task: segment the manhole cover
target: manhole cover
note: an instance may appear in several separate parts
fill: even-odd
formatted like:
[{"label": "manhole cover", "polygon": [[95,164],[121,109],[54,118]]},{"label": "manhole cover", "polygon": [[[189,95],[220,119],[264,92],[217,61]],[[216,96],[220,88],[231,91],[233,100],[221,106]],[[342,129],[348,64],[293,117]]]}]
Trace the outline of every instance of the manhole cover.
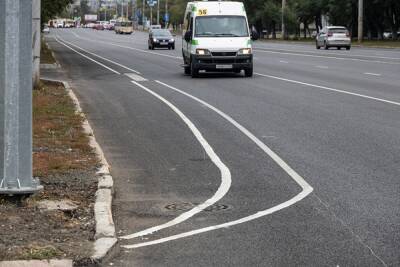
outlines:
[{"label": "manhole cover", "polygon": [[[164,207],[167,208],[165,209],[176,211],[187,211],[193,209],[194,207],[199,205],[201,203],[173,203],[175,204],[170,204]],[[203,210],[207,212],[212,212],[224,210],[229,209],[229,207],[228,205],[220,204],[214,204]]]}]

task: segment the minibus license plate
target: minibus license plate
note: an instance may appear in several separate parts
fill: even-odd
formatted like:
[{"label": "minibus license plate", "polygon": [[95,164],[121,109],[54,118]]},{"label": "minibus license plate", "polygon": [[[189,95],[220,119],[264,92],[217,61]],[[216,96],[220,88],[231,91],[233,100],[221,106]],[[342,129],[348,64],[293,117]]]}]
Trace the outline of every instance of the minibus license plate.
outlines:
[{"label": "minibus license plate", "polygon": [[231,69],[234,67],[231,65],[216,65],[216,69]]}]

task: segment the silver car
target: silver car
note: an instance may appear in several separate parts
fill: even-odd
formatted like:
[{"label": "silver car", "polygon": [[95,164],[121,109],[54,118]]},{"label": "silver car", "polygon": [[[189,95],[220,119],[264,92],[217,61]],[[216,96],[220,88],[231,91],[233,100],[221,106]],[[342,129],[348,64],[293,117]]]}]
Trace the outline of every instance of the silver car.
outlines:
[{"label": "silver car", "polygon": [[316,48],[319,49],[322,47],[326,48],[324,49],[329,49],[331,47],[335,47],[339,50],[343,47],[347,48],[346,49],[346,50],[350,50],[351,46],[351,38],[349,32],[346,27],[338,26],[327,26],[322,29],[316,37]]}]

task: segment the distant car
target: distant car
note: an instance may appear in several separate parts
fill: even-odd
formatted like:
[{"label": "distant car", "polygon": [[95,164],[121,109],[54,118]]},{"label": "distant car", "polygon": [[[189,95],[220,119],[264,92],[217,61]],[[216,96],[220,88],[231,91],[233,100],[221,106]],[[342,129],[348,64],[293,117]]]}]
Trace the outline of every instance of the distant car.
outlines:
[{"label": "distant car", "polygon": [[64,24],[62,23],[58,23],[56,27],[57,28],[64,28]]},{"label": "distant car", "polygon": [[96,23],[98,24],[94,24],[93,29],[98,30],[104,30],[104,26],[102,24]]},{"label": "distant car", "polygon": [[170,31],[166,29],[153,29],[150,33],[149,31],[148,48],[152,50],[153,50],[158,47],[164,47],[170,49],[175,49],[175,41]]},{"label": "distant car", "polygon": [[50,32],[50,30],[48,26],[44,26],[43,30],[41,31],[45,34],[49,34]]},{"label": "distant car", "polygon": [[350,50],[351,46],[351,38],[349,32],[346,27],[338,26],[326,26],[328,27],[324,27],[316,37],[316,48],[319,49],[322,47],[327,50],[331,47],[335,47],[339,50],[343,47],[347,48],[346,49],[346,50]]},{"label": "distant car", "polygon": [[157,29],[162,29],[161,25],[151,25],[150,27],[150,31]]}]

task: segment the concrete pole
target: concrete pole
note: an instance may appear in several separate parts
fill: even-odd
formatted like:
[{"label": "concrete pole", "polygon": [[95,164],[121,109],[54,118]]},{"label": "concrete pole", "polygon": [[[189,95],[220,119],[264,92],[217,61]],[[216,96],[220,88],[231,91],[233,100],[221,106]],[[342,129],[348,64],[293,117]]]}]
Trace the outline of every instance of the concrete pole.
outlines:
[{"label": "concrete pole", "polygon": [[157,25],[161,24],[160,23],[160,0],[157,0]]},{"label": "concrete pole", "polygon": [[2,0],[0,3],[0,45],[0,194],[6,194],[10,195],[21,194],[32,194],[44,188],[39,185],[39,181],[32,178],[32,37],[32,0]]},{"label": "concrete pole", "polygon": [[282,13],[281,17],[282,23],[282,39],[286,39],[287,35],[286,31],[285,16],[286,4],[286,0],[282,0]]},{"label": "concrete pole", "polygon": [[33,52],[33,73],[32,71],[33,86],[34,88],[38,86],[40,82],[40,61],[41,39],[41,0],[32,0],[32,36],[33,44],[32,48]]},{"label": "concrete pole", "polygon": [[145,23],[145,0],[143,0],[142,7],[142,21],[143,29],[144,31]]},{"label": "concrete pole", "polygon": [[153,7],[151,4],[150,9],[150,27],[152,24],[153,13],[152,12]]},{"label": "concrete pole", "polygon": [[166,17],[168,13],[168,21],[166,21],[165,26],[166,30],[168,27],[169,20],[168,5],[168,0],[165,0],[165,11]]},{"label": "concrete pole", "polygon": [[359,0],[358,9],[358,43],[362,43],[363,39],[363,17],[364,11],[363,4],[363,0]]}]

